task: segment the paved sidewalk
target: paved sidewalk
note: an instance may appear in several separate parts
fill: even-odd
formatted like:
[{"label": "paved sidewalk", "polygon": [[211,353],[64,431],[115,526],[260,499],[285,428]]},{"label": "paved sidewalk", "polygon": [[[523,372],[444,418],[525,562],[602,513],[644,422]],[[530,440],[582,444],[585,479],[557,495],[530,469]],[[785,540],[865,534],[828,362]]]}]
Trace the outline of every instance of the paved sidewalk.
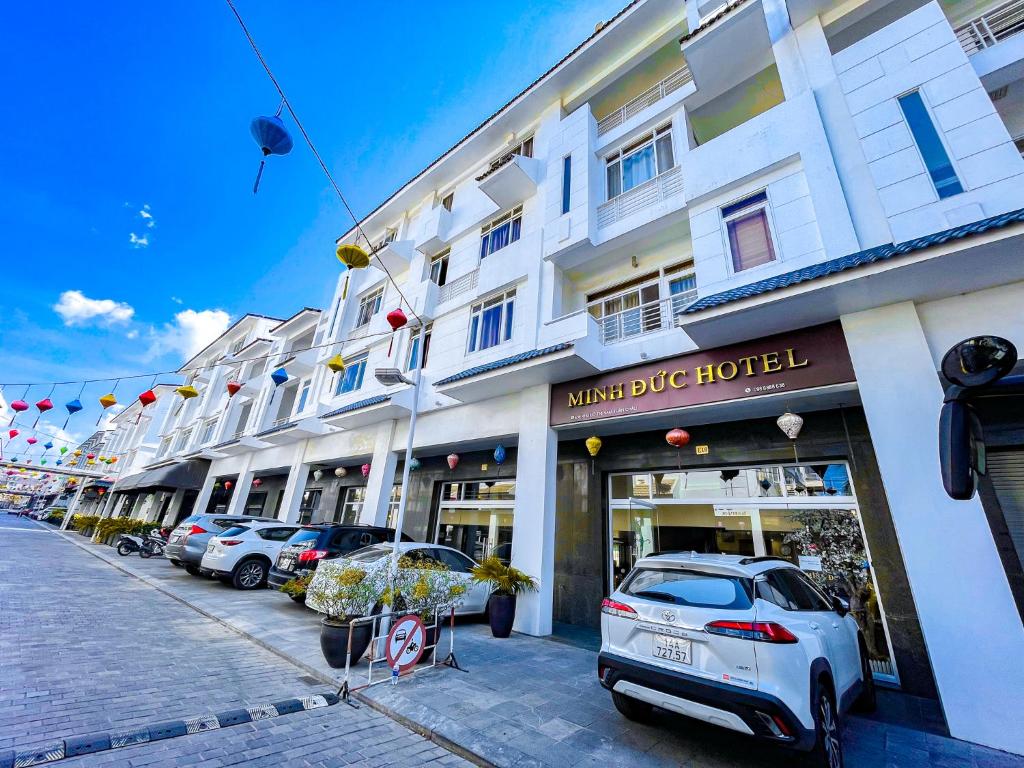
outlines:
[{"label": "paved sidewalk", "polygon": [[[324,682],[134,577],[113,568],[41,524],[0,513],[0,752],[41,747],[63,738],[155,724],[162,721],[251,706],[332,690]],[[355,709],[342,705],[61,761],[58,768],[110,765],[124,766],[263,765],[278,767],[350,765],[468,765],[464,760],[370,708]],[[164,570],[172,567],[161,559],[153,564]]]},{"label": "paved sidewalk", "polygon": [[[361,692],[375,706],[446,743],[451,743],[496,765],[523,768],[531,766],[686,766],[701,768],[793,766],[793,754],[670,714],[663,714],[650,726],[627,722],[615,711],[608,694],[597,684],[595,653],[544,639],[515,635],[509,640],[494,640],[485,624],[461,624],[457,630],[456,654],[467,674],[441,667],[402,681],[399,686],[381,685]],[[323,679],[339,679],[339,674],[324,664],[318,645],[318,615],[273,592],[239,592],[214,581],[191,577],[163,560],[118,557],[111,548],[90,544],[80,537],[75,537],[83,546],[261,642]],[[848,719],[844,739],[847,768],[940,766],[944,768],[1024,768],[1024,759],[945,737],[854,717]]]}]

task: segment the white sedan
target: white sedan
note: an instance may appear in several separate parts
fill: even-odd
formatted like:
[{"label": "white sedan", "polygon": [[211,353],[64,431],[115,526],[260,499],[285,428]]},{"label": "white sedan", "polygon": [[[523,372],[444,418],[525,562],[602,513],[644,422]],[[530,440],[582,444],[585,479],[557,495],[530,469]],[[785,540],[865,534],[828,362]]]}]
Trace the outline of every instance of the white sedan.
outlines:
[{"label": "white sedan", "polygon": [[202,558],[200,572],[231,583],[235,588],[245,590],[257,589],[264,586],[272,563],[276,561],[279,552],[290,537],[298,530],[299,526],[280,523],[275,521],[257,521],[253,520],[238,524],[212,537]]},{"label": "white sedan", "polygon": [[[479,614],[486,612],[492,589],[490,584],[475,582],[471,576],[471,571],[478,563],[457,549],[441,545],[416,542],[399,542],[399,555],[421,561],[434,561],[445,565],[467,589],[455,610],[456,615]],[[338,560],[321,562],[313,579],[328,577],[332,570],[353,566],[368,570],[378,567],[388,567],[385,560],[392,556],[393,543],[382,543],[364,548]],[[315,600],[307,598],[307,606],[317,611]],[[366,614],[373,612],[378,606],[367,606]]]}]

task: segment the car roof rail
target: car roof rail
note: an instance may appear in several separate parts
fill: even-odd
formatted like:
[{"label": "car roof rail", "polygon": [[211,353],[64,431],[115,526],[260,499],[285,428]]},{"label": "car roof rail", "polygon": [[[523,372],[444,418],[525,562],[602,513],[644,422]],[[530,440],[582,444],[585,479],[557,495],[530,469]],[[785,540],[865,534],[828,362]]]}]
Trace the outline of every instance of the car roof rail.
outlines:
[{"label": "car roof rail", "polygon": [[754,556],[750,557],[746,557],[740,560],[738,564],[745,565],[749,565],[757,563],[774,561],[787,563],[788,564],[793,565],[792,561],[786,558],[778,556]]}]

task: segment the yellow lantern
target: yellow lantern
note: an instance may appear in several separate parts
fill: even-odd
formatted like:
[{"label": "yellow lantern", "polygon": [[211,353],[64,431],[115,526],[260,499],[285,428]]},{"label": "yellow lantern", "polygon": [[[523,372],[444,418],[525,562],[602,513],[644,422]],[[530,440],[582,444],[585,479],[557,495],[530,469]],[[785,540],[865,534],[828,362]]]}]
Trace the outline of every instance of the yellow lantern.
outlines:
[{"label": "yellow lantern", "polygon": [[334,373],[338,373],[345,370],[346,366],[345,362],[340,354],[336,354],[326,362],[326,366]]},{"label": "yellow lantern", "polygon": [[76,449],[78,450],[75,450],[73,455],[76,457],[80,457],[83,453],[81,449]]},{"label": "yellow lantern", "polygon": [[602,446],[602,442],[600,438],[596,436],[590,436],[585,442],[586,447],[592,459],[592,474],[594,474],[596,461],[595,460]]},{"label": "yellow lantern", "polygon": [[354,269],[363,269],[369,266],[370,258],[366,251],[357,245],[343,243],[338,246],[336,250],[336,255],[339,261],[343,263],[349,271],[346,275],[345,283],[343,289],[342,299],[346,299],[350,271]]},{"label": "yellow lantern", "polygon": [[186,400],[199,396],[199,393],[195,387],[191,385],[183,385],[174,391]]},{"label": "yellow lantern", "polygon": [[111,392],[99,398],[99,402],[104,410],[116,404],[117,402],[115,395]]}]

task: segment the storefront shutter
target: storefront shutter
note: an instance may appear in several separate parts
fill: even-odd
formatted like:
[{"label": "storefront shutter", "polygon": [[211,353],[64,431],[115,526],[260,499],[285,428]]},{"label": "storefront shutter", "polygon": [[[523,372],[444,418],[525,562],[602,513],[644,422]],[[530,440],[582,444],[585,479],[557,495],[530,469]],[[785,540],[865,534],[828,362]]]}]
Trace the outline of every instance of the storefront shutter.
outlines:
[{"label": "storefront shutter", "polygon": [[993,451],[987,454],[987,469],[1002,510],[1009,533],[1019,557],[1024,564],[1024,450],[1010,450],[1008,451]]}]

